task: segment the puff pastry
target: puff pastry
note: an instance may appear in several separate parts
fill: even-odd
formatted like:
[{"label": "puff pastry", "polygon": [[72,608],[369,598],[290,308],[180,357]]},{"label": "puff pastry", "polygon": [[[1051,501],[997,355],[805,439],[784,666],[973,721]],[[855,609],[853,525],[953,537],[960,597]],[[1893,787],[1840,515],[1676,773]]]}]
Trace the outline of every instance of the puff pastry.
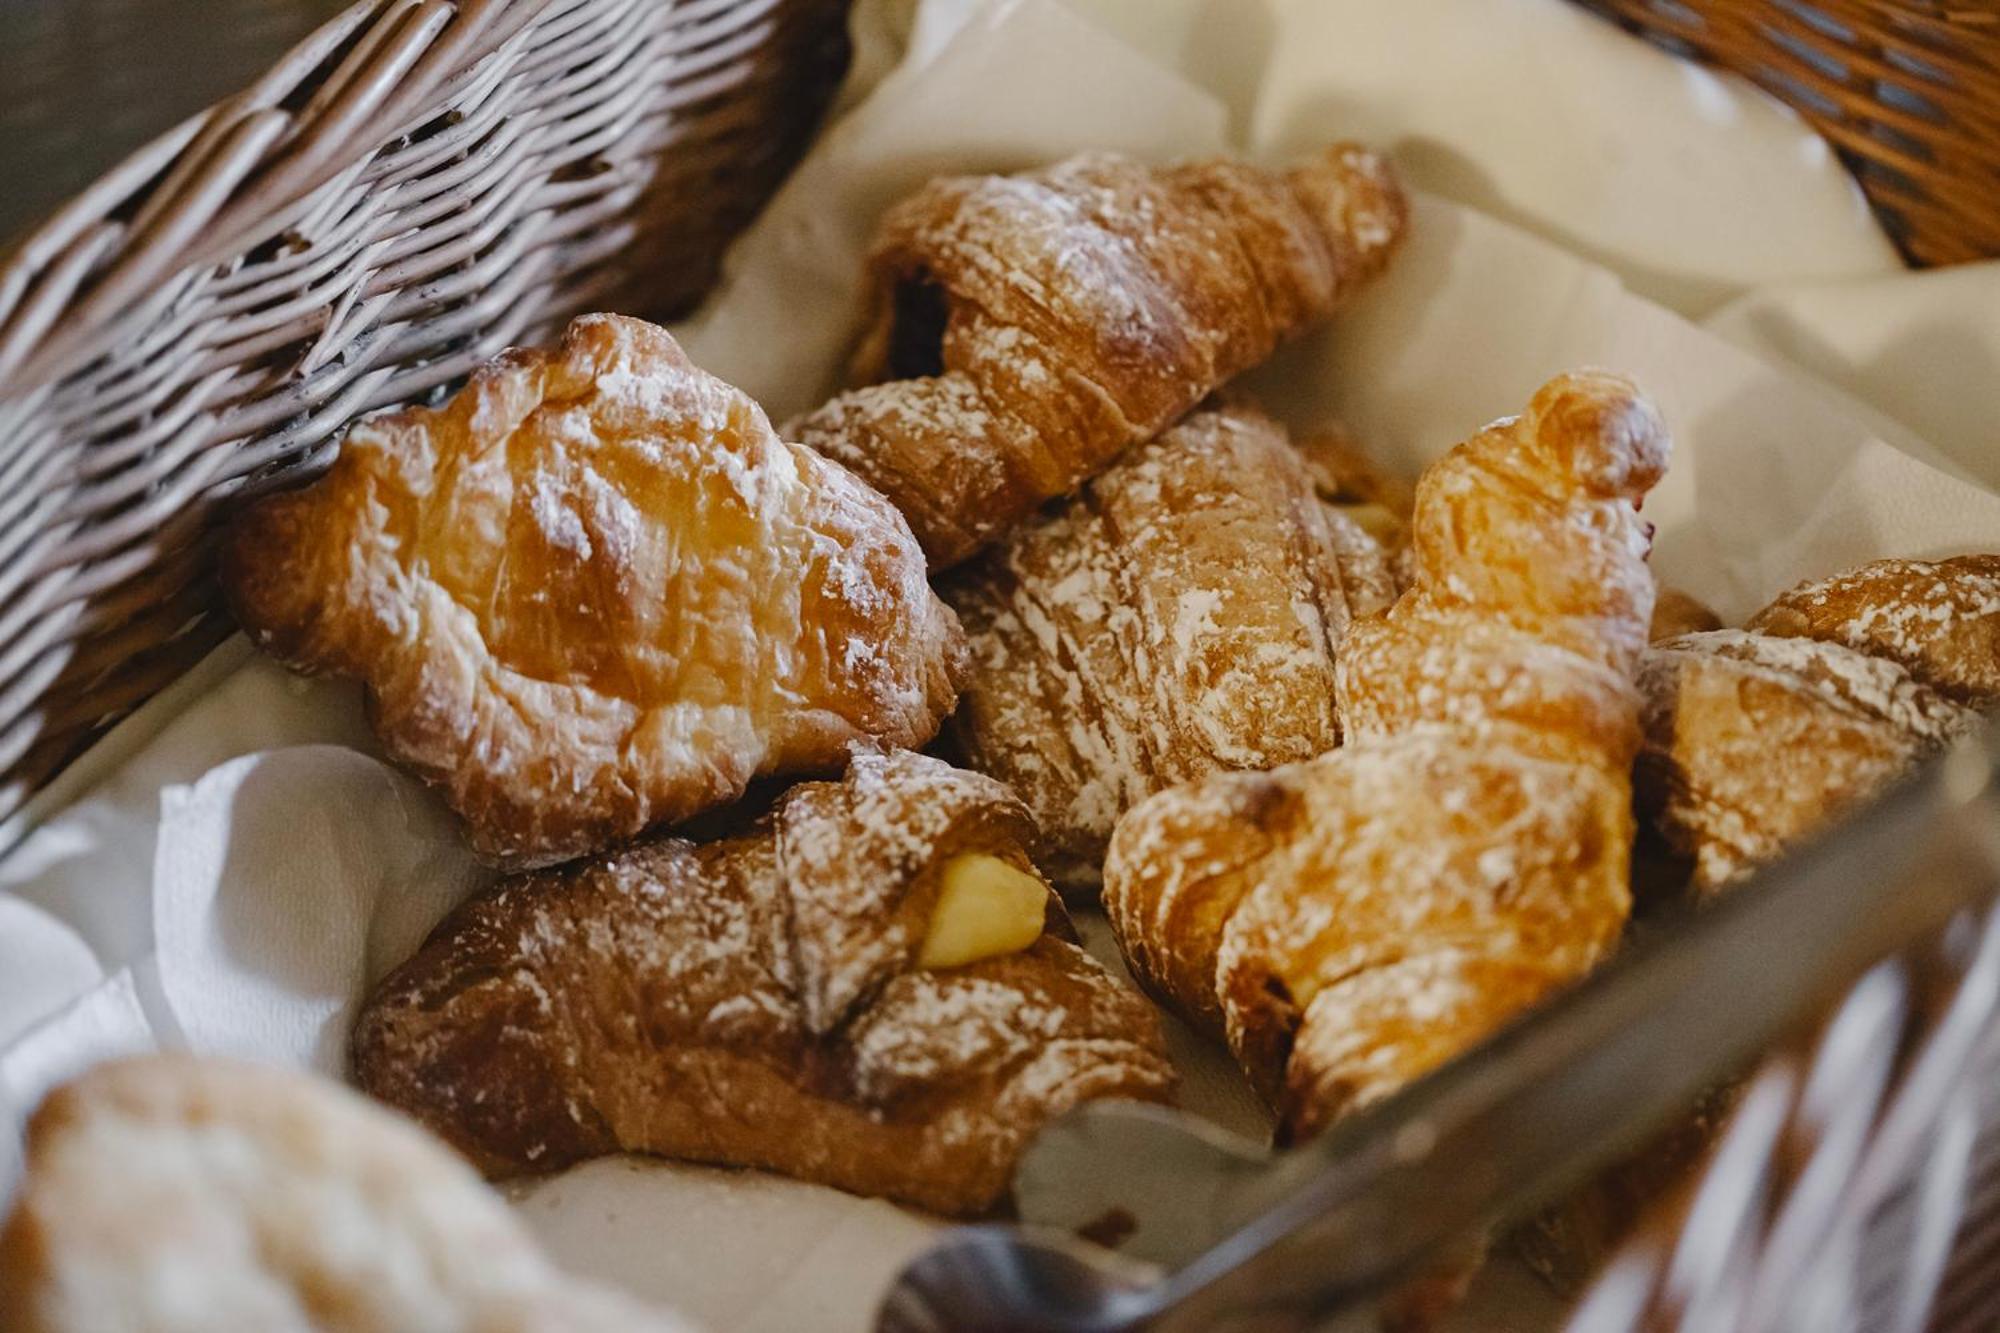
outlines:
[{"label": "puff pastry", "polygon": [[1042,833],[1036,859],[1060,884],[1094,885],[1112,829],[1123,810],[1163,788],[1220,771],[1265,768],[1314,757],[1339,743],[1332,679],[1337,646],[1352,618],[1387,607],[1395,594],[1384,548],[1340,509],[1317,500],[1313,479],[1277,424],[1252,408],[1197,412],[1160,437],[1127,453],[1063,505],[1031,521],[940,585],[967,629],[974,665],[951,731],[971,766],[1004,781],[1026,800]]},{"label": "puff pastry", "polygon": [[911,753],[862,753],[842,781],[795,786],[750,834],[703,846],[667,839],[563,870],[513,879],[458,911],[372,997],[353,1035],[354,1072],[364,1088],[426,1123],[495,1175],[543,1170],[621,1149],[769,1169],[954,1215],[984,1211],[1005,1193],[1017,1151],[1045,1120],[1093,1097],[1164,1098],[1173,1082],[1152,1012],[1075,945],[1042,929],[1059,905],[1022,850],[1030,831],[1026,810],[996,782]]},{"label": "puff pastry", "polygon": [[150,1056],[100,1066],[50,1096],[29,1124],[25,1178],[0,1239],[0,1325],[14,1333],[449,1333],[679,1333],[686,1324],[555,1270],[508,1207],[460,1159],[413,1126],[335,1084],[291,1073],[183,1056]]},{"label": "puff pastry", "polygon": [[1691,891],[1705,897],[1738,880],[1882,788],[1922,757],[1977,724],[1977,710],[2000,702],[2000,565],[1994,556],[1970,556],[1945,562],[1881,561],[1824,581],[1800,584],[1751,618],[1745,630],[1692,634],[1657,643],[1642,666],[1646,741],[1635,775],[1642,815],[1664,844],[1689,864]]},{"label": "puff pastry", "polygon": [[1281,176],[1230,160],[1158,168],[1097,152],[1024,175],[939,178],[885,214],[871,254],[872,316],[854,362],[858,388],[791,424],[797,438],[852,467],[902,508],[936,569],[958,562],[1050,500],[1069,493],[1126,447],[1156,434],[1233,376],[1265,360],[1280,341],[1322,320],[1385,266],[1405,231],[1407,204],[1385,159],[1346,143]]},{"label": "puff pastry", "polygon": [[1879,560],[1832,578],[1803,583],[1782,594],[1749,621],[1746,628],[1759,634],[1834,642],[1904,667],[1916,680],[1955,701],[1983,711],[2000,704],[2000,554],[1971,554],[1934,562],[1903,559]]},{"label": "puff pastry", "polygon": [[1512,1015],[1586,971],[1614,945],[1629,912],[1630,764],[1638,743],[1638,699],[1630,677],[1646,638],[1654,585],[1644,562],[1651,538],[1636,505],[1665,469],[1669,442],[1657,415],[1629,382],[1607,374],[1564,375],[1538,391],[1524,416],[1494,423],[1430,468],[1419,483],[1412,533],[1417,580],[1388,613],[1358,620],[1343,643],[1336,679],[1347,744],[1324,757],[1264,774],[1227,774],[1165,792],[1130,811],[1116,829],[1105,868],[1104,904],[1135,975],[1175,1008],[1225,1035],[1253,1080],[1277,1106],[1287,1135],[1309,1134],[1454,1056]]},{"label": "puff pastry", "polygon": [[755,775],[837,769],[850,743],[924,744],[953,704],[965,653],[956,619],[929,591],[922,555],[895,509],[845,470],[775,436],[760,409],[740,392],[694,368],[666,332],[636,320],[604,315],[577,318],[554,350],[512,350],[482,369],[447,403],[369,419],[352,429],[333,468],[315,485],[259,504],[238,519],[224,550],[223,580],[239,619],[257,644],[294,667],[355,676],[366,685],[374,725],[389,755],[433,784],[465,819],[477,850],[509,866],[564,860],[737,797]]},{"label": "puff pastry", "polygon": [[[1960,705],[1991,706],[2000,693],[2000,557],[1968,556],[1935,563],[1892,559],[1792,588],[1750,619],[1746,631],[1716,632],[1721,622],[1692,600],[1663,589],[1654,630],[1682,628],[1644,656],[1640,676],[1647,738],[1636,771],[1638,805],[1655,838],[1684,859],[1678,868],[1652,863],[1634,889],[1663,898],[1691,884],[1697,896],[1711,896],[1901,774],[1912,762],[1973,722]],[[1526,1260],[1561,1289],[1571,1289],[1595,1271],[1659,1195],[1680,1185],[1708,1151],[1735,1098],[1734,1086],[1712,1090],[1693,1113],[1518,1235]]]}]

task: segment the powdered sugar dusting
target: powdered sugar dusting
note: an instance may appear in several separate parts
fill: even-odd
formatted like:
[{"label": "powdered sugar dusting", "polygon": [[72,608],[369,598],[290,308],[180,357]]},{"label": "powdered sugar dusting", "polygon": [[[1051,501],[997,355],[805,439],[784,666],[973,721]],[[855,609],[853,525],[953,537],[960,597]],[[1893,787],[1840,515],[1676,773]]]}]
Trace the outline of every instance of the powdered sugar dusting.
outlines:
[{"label": "powdered sugar dusting", "polygon": [[1239,1060],[1302,1134],[1419,1076],[1592,965],[1616,943],[1629,910],[1630,760],[1638,745],[1638,698],[1630,678],[1650,620],[1652,587],[1636,503],[1657,476],[1667,447],[1658,419],[1624,380],[1581,373],[1545,385],[1524,415],[1489,427],[1424,474],[1412,522],[1415,578],[1391,611],[1357,620],[1342,642],[1334,674],[1347,735],[1344,748],[1261,775],[1222,775],[1156,795],[1121,820],[1106,864],[1105,903],[1135,970],[1204,1020],[1220,1021]]},{"label": "powdered sugar dusting", "polygon": [[[1711,893],[1741,878],[1863,801],[1926,754],[1978,726],[1979,713],[1925,684],[1903,664],[1906,659],[1976,696],[1979,627],[1935,615],[1936,605],[1950,605],[1928,570],[1913,570],[1906,561],[1887,563],[1790,591],[1750,622],[1760,630],[1716,630],[1664,640],[1647,654],[1640,673],[1647,743],[1637,772],[1641,807],[1667,842],[1693,861],[1696,889]],[[1922,604],[1912,613],[1890,609],[1871,615],[1870,596],[1896,603],[1914,584]]]},{"label": "powdered sugar dusting", "polygon": [[1975,714],[1922,685],[1894,660],[1869,656],[1841,645],[1800,638],[1785,638],[1741,630],[1718,630],[1683,636],[1655,645],[1654,654],[1693,653],[1728,659],[1760,669],[1763,678],[1790,691],[1810,691],[1821,702],[1873,720],[1931,746],[1968,731],[1978,721]]},{"label": "powdered sugar dusting", "polygon": [[885,980],[910,966],[926,928],[935,887],[931,870],[945,855],[962,850],[1006,849],[1027,840],[1031,827],[1027,813],[1008,789],[990,779],[911,752],[857,751],[842,783],[805,784],[788,792],[778,811],[778,854],[793,920],[792,954],[798,966],[798,984],[809,1027],[820,1034],[834,1029]]},{"label": "powdered sugar dusting", "polygon": [[1043,831],[1044,864],[1066,883],[1094,882],[1106,841],[1120,814],[1156,790],[1218,771],[1267,767],[1320,754],[1340,739],[1333,699],[1333,648],[1354,617],[1385,605],[1391,593],[1386,555],[1375,541],[1316,500],[1309,474],[1275,422],[1246,409],[1201,413],[1119,461],[1065,505],[1025,526],[993,553],[941,586],[969,630],[976,667],[955,725],[973,763],[1019,790]]},{"label": "powdered sugar dusting", "polygon": [[1802,584],[1782,595],[1748,625],[1760,633],[1831,641],[1900,664],[1922,683],[1963,704],[1986,710],[2000,704],[2000,555],[1971,555],[1943,561],[1881,560],[1833,578]]},{"label": "powdered sugar dusting", "polygon": [[1160,1098],[1173,1081],[1146,1005],[1073,945],[1044,937],[1023,951],[940,972],[916,968],[913,956],[936,865],[961,850],[980,850],[1024,864],[1020,809],[996,782],[908,753],[860,755],[846,781],[801,784],[749,835],[703,846],[666,839],[563,871],[506,882],[460,911],[371,1000],[355,1035],[355,1065],[364,1086],[505,1168],[546,1170],[607,1151],[646,1151],[763,1166],[952,1212],[984,1209],[1006,1186],[1015,1153],[1047,1118],[1086,1095]]},{"label": "powdered sugar dusting", "polygon": [[1315,324],[1383,266],[1405,229],[1405,204],[1385,160],[1350,145],[1283,177],[1234,162],[1205,162],[1160,170],[1110,154],[1088,153],[1030,174],[937,180],[886,214],[871,257],[879,321],[865,337],[864,379],[896,374],[894,349],[929,331],[899,327],[905,295],[933,295],[944,307],[933,370],[846,393],[787,427],[799,439],[856,469],[908,515],[935,568],[954,564],[1103,468],[1122,449],[1155,435],[1223,382],[1266,359],[1281,340]]}]

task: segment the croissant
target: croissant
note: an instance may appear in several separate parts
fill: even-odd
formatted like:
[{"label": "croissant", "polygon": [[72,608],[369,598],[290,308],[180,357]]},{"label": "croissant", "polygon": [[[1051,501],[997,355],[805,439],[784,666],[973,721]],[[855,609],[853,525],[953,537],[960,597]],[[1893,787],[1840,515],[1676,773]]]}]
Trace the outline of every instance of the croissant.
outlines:
[{"label": "croissant", "polygon": [[627,1150],[769,1169],[954,1215],[986,1210],[1006,1191],[1015,1156],[1040,1124],[1086,1098],[1164,1098],[1174,1081],[1151,1010],[1074,944],[1044,929],[1061,908],[1021,848],[1031,832],[1026,811],[999,783],[911,753],[861,753],[842,782],[800,784],[749,834],[705,845],[666,839],[562,870],[515,878],[456,912],[373,996],[356,1026],[351,1055],[359,1084],[428,1125],[494,1175],[549,1170],[595,1155]]},{"label": "croissant", "polygon": [[1316,756],[1339,742],[1332,683],[1336,646],[1354,616],[1386,607],[1395,596],[1385,551],[1348,516],[1315,498],[1313,479],[1277,424],[1251,408],[1199,412],[1156,439],[1129,452],[1063,505],[1032,521],[947,578],[940,589],[966,626],[974,665],[951,732],[971,766],[1004,781],[1025,799],[1041,832],[1036,859],[1059,884],[1094,885],[1115,820],[1134,803],[1166,787],[1222,770],[1266,768]]},{"label": "croissant", "polygon": [[1385,266],[1406,229],[1407,205],[1387,161],[1354,145],[1340,145],[1282,176],[1230,160],[1154,168],[1110,154],[1090,153],[1024,176],[940,178],[890,210],[882,221],[871,255],[872,314],[853,366],[861,387],[790,424],[796,438],[853,468],[903,510],[935,569],[956,564],[1051,499],[1068,494],[1126,447],[1155,435],[1228,379],[1266,359],[1281,341],[1323,320]]},{"label": "croissant", "polygon": [[[1751,618],[1746,631],[1717,631],[1721,622],[1688,597],[1669,612],[1670,590],[1662,590],[1654,631],[1673,618],[1684,628],[1644,654],[1639,672],[1646,739],[1635,771],[1637,802],[1645,828],[1684,864],[1647,867],[1658,883],[1634,883],[1643,896],[1666,897],[1686,886],[1700,899],[1713,896],[1877,790],[1976,720],[1966,707],[2000,703],[2000,556],[1966,556],[1939,563],[1888,559],[1788,590]],[[1695,1111],[1519,1233],[1520,1247],[1530,1264],[1562,1289],[1579,1284],[1622,1241],[1655,1198],[1680,1184],[1709,1151],[1736,1093],[1730,1085],[1710,1091]]]},{"label": "croissant", "polygon": [[1641,815],[1663,843],[1687,862],[1692,893],[1707,898],[1815,832],[1977,722],[1978,711],[2000,703],[2000,557],[1985,555],[1934,563],[1891,559],[1787,591],[1750,619],[1745,630],[1691,634],[1663,641],[1648,653],[1641,669],[1646,742],[1635,773]]},{"label": "croissant", "polygon": [[253,641],[294,667],[358,677],[366,686],[374,726],[388,754],[442,791],[481,853],[511,867],[555,863],[736,798],[756,775],[837,770],[850,743],[924,744],[953,705],[965,650],[955,618],[929,591],[922,555],[895,509],[845,470],[777,437],[750,399],[692,366],[668,334],[638,320],[598,315],[574,320],[556,349],[508,351],[444,405],[371,418],[352,429],[333,468],[311,487],[258,504],[235,522],[223,554],[223,584]]},{"label": "croissant", "polygon": [[0,1239],[0,1325],[14,1333],[212,1333],[216,1330],[258,1330],[262,1333],[402,1333],[447,1329],[518,1333],[669,1333],[685,1324],[556,1270],[509,1208],[458,1158],[409,1124],[335,1084],[295,1074],[188,1056],[147,1056],[99,1066],[50,1096],[28,1126],[26,1174]]},{"label": "croissant", "polygon": [[1984,711],[2000,704],[2000,554],[1970,554],[1935,562],[1901,559],[1879,560],[1830,579],[1803,583],[1780,595],[1747,623],[1746,628],[1758,634],[1833,642],[1902,666],[1916,681],[1961,704]]},{"label": "croissant", "polygon": [[1226,1037],[1255,1084],[1278,1106],[1284,1135],[1305,1136],[1451,1058],[1509,1017],[1582,974],[1614,945],[1629,912],[1630,782],[1640,709],[1631,677],[1646,639],[1654,586],[1645,564],[1651,534],[1636,505],[1665,469],[1669,441],[1654,410],[1628,381],[1603,373],[1563,375],[1538,391],[1524,415],[1494,423],[1431,467],[1420,480],[1412,524],[1415,582],[1388,612],[1357,620],[1342,645],[1335,680],[1347,744],[1323,757],[1263,774],[1226,774],[1170,790],[1134,808],[1117,824],[1105,866],[1104,904],[1133,972],[1171,1007]]}]

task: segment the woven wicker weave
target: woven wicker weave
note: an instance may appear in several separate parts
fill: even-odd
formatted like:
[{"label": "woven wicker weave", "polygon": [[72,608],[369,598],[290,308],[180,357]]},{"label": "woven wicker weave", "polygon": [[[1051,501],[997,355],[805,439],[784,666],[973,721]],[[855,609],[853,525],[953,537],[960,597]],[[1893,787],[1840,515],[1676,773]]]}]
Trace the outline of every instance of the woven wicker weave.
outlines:
[{"label": "woven wicker weave", "polygon": [[1663,1205],[1606,1271],[1574,1314],[1567,1333],[1764,1333],[1851,1330],[1855,1333],[1985,1333],[2000,1326],[2000,911],[1968,913],[1941,939],[1878,966],[1854,987],[1816,1038],[1770,1058],[1749,1085],[1697,1189]]},{"label": "woven wicker weave", "polygon": [[320,460],[335,429],[358,412],[426,393],[497,351],[587,307],[666,312],[683,307],[709,283],[721,247],[763,199],[803,144],[844,62],[843,0],[365,0],[311,36],[251,88],[144,148],[17,246],[0,268],[0,801],[2,817],[106,724],[165,684],[227,632],[209,576],[209,536],[223,504]]},{"label": "woven wicker weave", "polygon": [[1579,0],[1678,54],[1708,60],[1748,77],[1794,108],[1839,151],[1908,261],[1917,265],[1949,264],[2000,255],[2000,7],[1991,0],[1934,0],[1930,3],[1889,3],[1884,0]]}]

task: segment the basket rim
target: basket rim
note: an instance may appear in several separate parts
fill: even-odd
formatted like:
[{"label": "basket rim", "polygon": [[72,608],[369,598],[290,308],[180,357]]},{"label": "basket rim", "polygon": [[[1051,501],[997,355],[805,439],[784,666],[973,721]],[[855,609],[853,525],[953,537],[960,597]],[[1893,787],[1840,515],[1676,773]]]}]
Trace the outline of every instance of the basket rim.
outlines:
[{"label": "basket rim", "polygon": [[[222,261],[259,230],[347,168],[343,145],[386,141],[414,108],[463,79],[549,7],[576,0],[356,0],[285,51],[259,78],[131,151],[74,196],[0,246],[0,401],[34,392],[74,369],[80,346],[159,276]],[[281,106],[324,69],[327,74],[296,112]]]}]

